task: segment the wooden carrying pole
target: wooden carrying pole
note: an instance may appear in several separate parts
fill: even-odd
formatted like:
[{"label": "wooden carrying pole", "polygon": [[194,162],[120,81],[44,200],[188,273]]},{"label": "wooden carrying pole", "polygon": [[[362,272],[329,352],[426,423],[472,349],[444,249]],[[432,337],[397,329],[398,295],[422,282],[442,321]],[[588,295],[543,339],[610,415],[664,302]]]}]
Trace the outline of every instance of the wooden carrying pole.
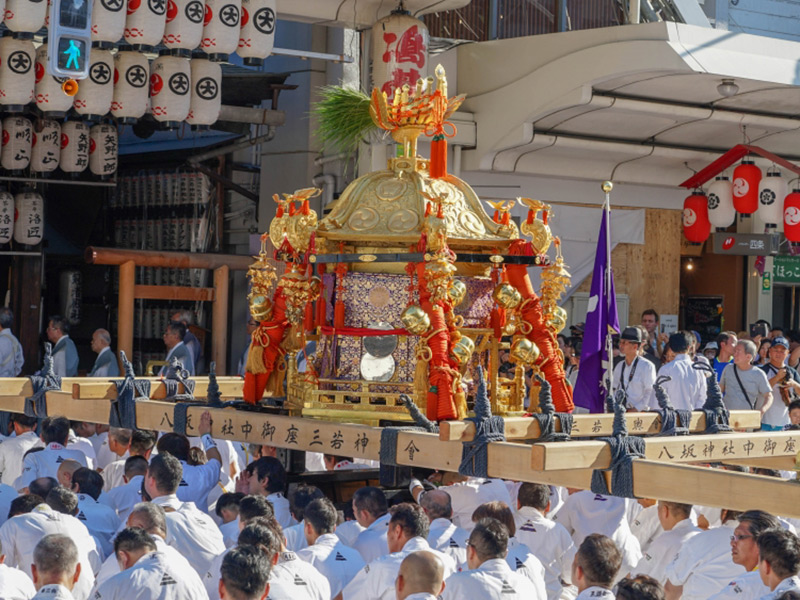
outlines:
[{"label": "wooden carrying pole", "polygon": [[[86,247],[85,256],[87,263],[98,265],[115,265],[120,267],[120,278],[118,304],[118,349],[124,351],[129,358],[133,356],[134,299],[154,299],[188,301],[212,301],[212,334],[213,338],[212,359],[216,364],[217,372],[224,373],[227,369],[228,317],[229,279],[231,270],[247,270],[252,262],[249,256],[117,249],[113,248]],[[214,270],[214,288],[198,288],[183,286],[135,285],[135,267],[190,268]]]}]

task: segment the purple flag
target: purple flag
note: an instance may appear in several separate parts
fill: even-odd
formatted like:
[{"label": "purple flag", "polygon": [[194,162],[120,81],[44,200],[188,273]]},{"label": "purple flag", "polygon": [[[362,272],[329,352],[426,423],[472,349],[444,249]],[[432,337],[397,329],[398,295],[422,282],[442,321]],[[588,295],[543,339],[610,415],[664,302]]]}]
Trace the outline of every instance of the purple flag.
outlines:
[{"label": "purple flag", "polygon": [[586,318],[578,376],[574,392],[574,404],[587,409],[592,413],[604,413],[606,399],[610,392],[609,385],[613,367],[611,355],[611,336],[619,332],[619,327],[614,284],[609,255],[610,241],[610,210],[607,203],[603,210],[592,279],[588,310]]}]

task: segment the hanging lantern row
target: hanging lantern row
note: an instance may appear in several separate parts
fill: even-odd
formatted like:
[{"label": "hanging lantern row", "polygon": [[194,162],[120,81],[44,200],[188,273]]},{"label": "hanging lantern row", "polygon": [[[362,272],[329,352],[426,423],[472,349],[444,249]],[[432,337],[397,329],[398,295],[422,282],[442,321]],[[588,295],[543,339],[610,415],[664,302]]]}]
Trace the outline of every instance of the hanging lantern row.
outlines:
[{"label": "hanging lantern row", "polygon": [[44,228],[44,204],[42,196],[35,192],[27,191],[14,195],[6,191],[0,191],[0,244],[6,244],[13,240],[20,244],[33,245],[39,244],[42,240]]},{"label": "hanging lantern row", "polygon": [[9,171],[21,171],[28,168],[35,173],[49,173],[60,167],[63,173],[81,173],[88,169],[94,176],[109,177],[116,173],[118,161],[118,139],[116,126],[101,123],[92,127],[81,121],[68,121],[62,124],[52,119],[44,119],[37,121],[36,128],[28,118],[13,116],[5,118],[2,122],[2,145],[0,149],[0,166]]}]

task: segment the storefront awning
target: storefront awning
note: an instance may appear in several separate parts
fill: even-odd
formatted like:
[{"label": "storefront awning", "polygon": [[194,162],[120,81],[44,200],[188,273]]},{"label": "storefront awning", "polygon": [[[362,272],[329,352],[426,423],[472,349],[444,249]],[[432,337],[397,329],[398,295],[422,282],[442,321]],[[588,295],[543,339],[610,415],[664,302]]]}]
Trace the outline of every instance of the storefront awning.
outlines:
[{"label": "storefront awning", "polygon": [[[675,186],[737,143],[752,143],[791,160],[800,160],[800,43],[668,22],[662,22],[470,44],[458,48],[458,91],[469,95],[463,109],[473,113],[477,124],[477,147],[463,152],[464,170],[487,171],[668,186]],[[726,99],[717,88],[724,79],[733,79],[739,90]]]}]

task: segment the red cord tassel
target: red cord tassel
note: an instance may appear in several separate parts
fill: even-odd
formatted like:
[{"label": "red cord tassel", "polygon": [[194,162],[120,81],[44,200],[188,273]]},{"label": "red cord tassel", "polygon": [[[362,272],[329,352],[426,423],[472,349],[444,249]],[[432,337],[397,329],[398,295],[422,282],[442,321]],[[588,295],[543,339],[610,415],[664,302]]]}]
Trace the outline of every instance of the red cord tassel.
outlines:
[{"label": "red cord tassel", "polygon": [[444,178],[447,174],[447,142],[444,133],[438,133],[432,138],[431,147],[429,167],[429,174],[432,179],[439,179]]},{"label": "red cord tassel", "polygon": [[304,331],[312,331],[315,327],[315,323],[314,306],[313,302],[307,302],[304,309]]}]

